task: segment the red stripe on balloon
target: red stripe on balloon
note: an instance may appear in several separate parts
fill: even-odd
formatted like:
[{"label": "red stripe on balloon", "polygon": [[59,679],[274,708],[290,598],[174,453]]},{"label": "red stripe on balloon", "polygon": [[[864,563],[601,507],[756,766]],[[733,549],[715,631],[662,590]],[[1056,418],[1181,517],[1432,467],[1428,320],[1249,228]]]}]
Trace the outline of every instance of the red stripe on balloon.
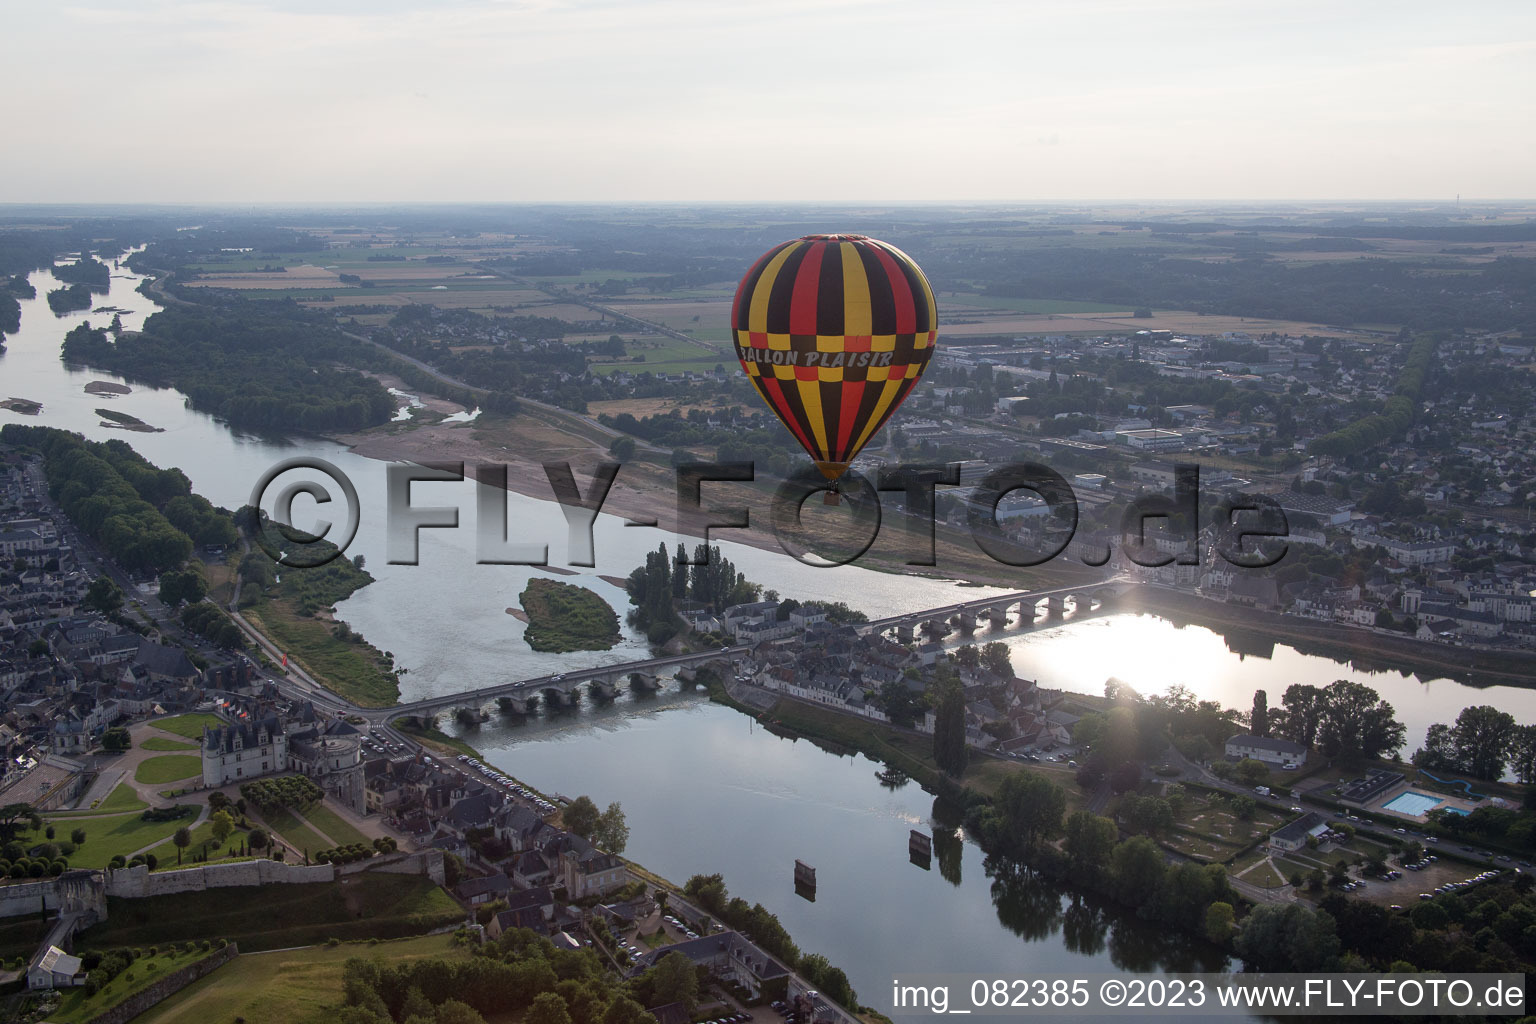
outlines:
[{"label": "red stripe on balloon", "polygon": [[819,284],[823,254],[829,246],[824,242],[810,244],[800,263],[792,292],[789,316],[789,334],[815,335],[817,331],[817,311]]},{"label": "red stripe on balloon", "polygon": [[867,384],[862,381],[845,381],[842,386],[838,436],[835,452],[837,461],[842,461],[848,458],[853,428],[857,419],[862,396]]}]

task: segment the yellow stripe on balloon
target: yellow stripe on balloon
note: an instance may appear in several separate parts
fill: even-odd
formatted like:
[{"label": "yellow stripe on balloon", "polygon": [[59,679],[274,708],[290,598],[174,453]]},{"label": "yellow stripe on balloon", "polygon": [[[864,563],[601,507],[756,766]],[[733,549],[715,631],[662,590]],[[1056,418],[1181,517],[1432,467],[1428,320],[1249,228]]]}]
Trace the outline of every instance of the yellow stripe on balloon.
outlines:
[{"label": "yellow stripe on balloon", "polygon": [[877,427],[881,424],[891,405],[904,383],[905,378],[892,375],[886,382],[863,430],[850,450],[858,451],[865,445]]},{"label": "yellow stripe on balloon", "polygon": [[818,451],[818,457],[824,460],[830,457],[821,402],[821,390],[819,381],[809,381],[799,380],[797,384],[805,415],[812,428]]},{"label": "yellow stripe on balloon", "polygon": [[839,242],[842,259],[844,302],[844,333],[849,336],[862,337],[872,333],[872,311],[870,289],[863,263],[853,242]]},{"label": "yellow stripe on balloon", "polygon": [[786,246],[774,256],[759,278],[753,291],[749,308],[748,325],[749,330],[755,332],[767,332],[767,310],[774,283],[783,265],[790,255],[807,243],[798,241]]}]

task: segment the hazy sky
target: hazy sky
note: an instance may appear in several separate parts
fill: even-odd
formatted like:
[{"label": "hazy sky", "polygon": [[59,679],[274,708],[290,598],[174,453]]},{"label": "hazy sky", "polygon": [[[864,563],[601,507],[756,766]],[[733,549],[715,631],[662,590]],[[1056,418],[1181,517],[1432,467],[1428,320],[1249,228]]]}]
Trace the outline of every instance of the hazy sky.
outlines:
[{"label": "hazy sky", "polygon": [[530,0],[406,3],[401,0],[179,0],[3,2],[1,202],[92,201],[974,200],[1531,198],[1536,188],[1536,3],[1199,0],[760,0]]}]

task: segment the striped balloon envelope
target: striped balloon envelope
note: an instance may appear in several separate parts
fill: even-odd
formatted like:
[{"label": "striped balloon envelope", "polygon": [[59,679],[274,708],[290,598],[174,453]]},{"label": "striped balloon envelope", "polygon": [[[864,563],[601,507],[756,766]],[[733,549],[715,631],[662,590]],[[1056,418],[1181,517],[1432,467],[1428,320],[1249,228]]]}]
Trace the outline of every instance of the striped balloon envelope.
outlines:
[{"label": "striped balloon envelope", "polygon": [[859,234],[810,235],[780,244],[758,259],[737,287],[731,317],[736,354],[759,393],[815,461],[823,476],[835,481],[913,389],[932,356],[937,334],[937,307],[931,287],[915,261],[894,246]]}]

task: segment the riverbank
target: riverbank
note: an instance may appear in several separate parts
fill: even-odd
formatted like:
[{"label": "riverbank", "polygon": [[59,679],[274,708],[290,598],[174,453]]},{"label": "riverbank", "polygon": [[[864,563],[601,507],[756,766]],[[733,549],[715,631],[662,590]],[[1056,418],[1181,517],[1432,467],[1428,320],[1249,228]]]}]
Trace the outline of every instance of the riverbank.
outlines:
[{"label": "riverbank", "polygon": [[1332,658],[1364,671],[1406,671],[1424,678],[1444,677],[1475,686],[1509,685],[1536,689],[1536,654],[1508,651],[1489,651],[1418,640],[1402,634],[1383,634],[1367,628],[1318,621],[1224,603],[1163,587],[1137,586],[1120,597],[1117,610],[1155,614],[1179,625],[1192,624],[1206,627],[1261,654],[1263,646],[1282,642],[1302,653]]}]

